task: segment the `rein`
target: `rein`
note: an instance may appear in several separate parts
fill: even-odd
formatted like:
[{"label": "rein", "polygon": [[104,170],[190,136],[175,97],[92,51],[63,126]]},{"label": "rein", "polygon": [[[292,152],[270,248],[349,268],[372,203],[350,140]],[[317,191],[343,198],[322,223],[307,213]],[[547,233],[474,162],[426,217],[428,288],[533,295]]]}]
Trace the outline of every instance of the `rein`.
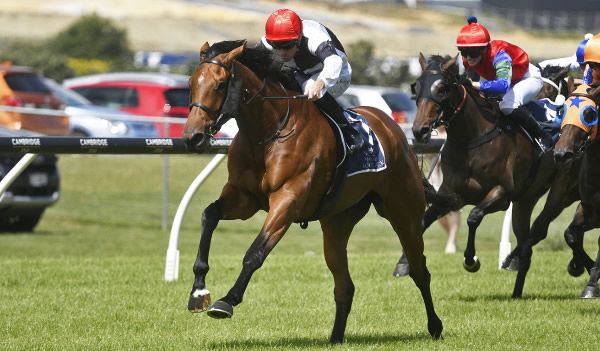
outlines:
[{"label": "rein", "polygon": [[[448,96],[438,101],[432,97],[435,95],[432,89],[443,79],[437,79],[431,86],[431,101],[432,101],[441,108],[442,112],[434,122],[431,128],[436,128],[440,126],[444,126],[448,129],[450,124],[463,110],[464,105],[467,99],[467,90],[464,85],[454,82],[451,84],[455,86],[461,87],[463,91],[463,95],[459,104],[455,107],[451,106]],[[489,142],[502,134],[502,129],[495,124],[493,128],[488,132],[481,136],[472,140],[465,142],[454,140],[448,137],[447,142],[466,149],[473,149]],[[432,70],[428,70],[427,73],[443,75],[442,71]],[[445,114],[452,110],[450,117],[446,119]]]},{"label": "rein", "polygon": [[[237,112],[228,113],[222,111],[226,108],[230,109],[229,102],[229,98],[238,92],[233,92],[233,90],[241,91],[241,78],[237,84],[236,83],[234,68],[234,63],[229,67],[219,61],[210,59],[200,61],[199,65],[205,63],[209,63],[218,65],[225,69],[230,75],[228,78],[228,88],[226,97],[222,107],[219,111],[215,111],[209,107],[199,102],[192,102],[190,98],[189,108],[198,107],[210,115],[215,122],[213,125],[208,128],[208,135],[213,136],[227,120],[231,119]],[[290,104],[289,100],[294,99],[306,99],[308,95],[297,95],[291,96],[287,95],[287,91],[281,82],[278,83],[287,96],[262,97],[262,101],[269,100],[280,100],[287,99],[287,111],[280,126],[276,132],[269,137],[257,142],[258,145],[263,145],[279,138],[284,138],[293,133],[295,129],[282,136],[281,133],[289,121],[290,115]],[[266,86],[266,78],[263,78],[263,83],[260,89],[254,95],[243,103],[248,106],[254,99],[262,93]],[[248,94],[248,89],[243,90]],[[231,89],[236,86],[237,85],[237,89]],[[235,100],[234,104],[239,104]]]}]

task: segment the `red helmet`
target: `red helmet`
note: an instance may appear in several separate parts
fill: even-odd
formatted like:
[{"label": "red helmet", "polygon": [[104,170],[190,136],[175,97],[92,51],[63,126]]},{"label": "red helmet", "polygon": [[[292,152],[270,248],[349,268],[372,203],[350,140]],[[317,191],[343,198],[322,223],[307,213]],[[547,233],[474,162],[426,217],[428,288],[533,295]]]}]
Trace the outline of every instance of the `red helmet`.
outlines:
[{"label": "red helmet", "polygon": [[457,38],[457,47],[480,47],[487,46],[490,42],[490,35],[485,27],[477,23],[477,18],[473,16],[468,18],[468,24],[463,27],[460,31]]},{"label": "red helmet", "polygon": [[303,27],[302,22],[298,15],[295,12],[288,9],[279,9],[271,14],[268,18],[265,27],[266,39],[275,42],[287,41],[297,39],[301,36]]}]

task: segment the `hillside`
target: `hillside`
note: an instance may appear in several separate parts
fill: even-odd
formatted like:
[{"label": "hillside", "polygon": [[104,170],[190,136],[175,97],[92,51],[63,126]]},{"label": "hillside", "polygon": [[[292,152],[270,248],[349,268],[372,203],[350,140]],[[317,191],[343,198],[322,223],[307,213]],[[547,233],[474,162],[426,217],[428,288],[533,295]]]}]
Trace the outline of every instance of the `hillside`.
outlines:
[{"label": "hillside", "polygon": [[[276,9],[283,6],[296,10],[301,17],[315,19],[325,24],[335,32],[343,43],[351,43],[361,39],[371,40],[375,45],[376,54],[403,57],[417,56],[420,51],[426,54],[456,54],[455,38],[467,15],[449,15],[422,9],[408,9],[399,5],[358,5],[336,6],[306,1],[250,1],[244,0],[212,1],[156,0],[98,0],[87,4],[74,0],[24,0],[0,2],[0,39],[17,38],[44,38],[53,35],[67,26],[80,15],[95,12],[114,21],[117,25],[127,29],[132,47],[136,50],[195,51],[206,41],[210,43],[223,40],[246,39],[253,43],[263,33],[266,16]],[[511,28],[477,13],[494,38],[506,40],[520,45],[534,58],[558,57],[571,55],[583,34],[568,38],[535,37],[529,33]]]}]

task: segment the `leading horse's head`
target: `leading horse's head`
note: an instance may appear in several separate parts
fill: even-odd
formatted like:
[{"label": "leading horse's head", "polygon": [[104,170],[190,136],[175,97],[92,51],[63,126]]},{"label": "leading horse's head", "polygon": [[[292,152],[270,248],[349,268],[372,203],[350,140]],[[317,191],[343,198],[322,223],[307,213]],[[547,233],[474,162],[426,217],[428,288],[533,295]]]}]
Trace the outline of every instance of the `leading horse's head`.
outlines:
[{"label": "leading horse's head", "polygon": [[236,114],[239,107],[242,81],[235,76],[234,61],[245,49],[245,41],[238,41],[239,45],[226,53],[210,55],[209,51],[211,47],[206,43],[201,47],[200,63],[189,80],[190,94],[190,110],[187,121],[184,127],[183,136],[186,146],[190,150],[201,152],[208,146],[209,140],[221,127],[225,122]]},{"label": "leading horse's head", "polygon": [[559,139],[554,148],[554,157],[559,167],[568,168],[572,163],[574,158],[580,156],[587,144],[596,138],[598,127],[598,114],[597,107],[600,100],[600,86],[591,87],[587,85],[580,85],[574,92],[570,94],[563,107],[563,112],[561,126],[561,133]]},{"label": "leading horse's head", "polygon": [[421,75],[413,85],[413,92],[416,96],[417,110],[415,121],[413,123],[413,134],[418,142],[429,142],[432,130],[442,125],[447,125],[452,117],[455,111],[461,107],[466,92],[463,87],[459,84],[458,73],[457,56],[453,57],[448,56],[444,57],[435,55],[430,57],[429,63],[425,58],[420,52],[419,61],[423,71]]}]

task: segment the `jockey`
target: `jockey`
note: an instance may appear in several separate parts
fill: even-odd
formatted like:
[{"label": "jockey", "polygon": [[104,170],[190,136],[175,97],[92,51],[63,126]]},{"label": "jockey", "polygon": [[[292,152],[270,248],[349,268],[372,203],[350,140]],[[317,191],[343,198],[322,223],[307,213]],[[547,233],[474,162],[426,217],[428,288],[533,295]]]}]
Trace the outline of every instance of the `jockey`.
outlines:
[{"label": "jockey", "polygon": [[496,95],[501,97],[499,104],[500,109],[504,114],[513,118],[525,128],[535,140],[543,152],[550,150],[553,144],[551,136],[546,133],[532,115],[525,109],[513,112],[517,108],[533,100],[540,91],[543,85],[539,69],[530,63],[528,56],[522,49],[517,46],[502,40],[490,40],[490,35],[485,27],[477,23],[477,18],[471,15],[468,19],[468,24],[461,29],[457,38],[457,46],[462,56],[465,69],[475,73],[485,80],[472,82],[473,87],[488,95]]},{"label": "jockey", "polygon": [[585,46],[584,53],[584,61],[588,66],[584,74],[584,78],[583,80],[584,84],[591,85],[596,84],[600,82],[600,33],[594,36],[589,40]]},{"label": "jockey", "polygon": [[310,100],[315,102],[318,107],[333,119],[341,128],[347,143],[349,152],[353,153],[362,147],[364,143],[358,132],[346,120],[343,109],[337,102],[335,98],[343,94],[350,84],[352,71],[343,47],[339,40],[328,28],[313,20],[303,20],[293,11],[286,9],[279,9],[271,14],[268,18],[265,27],[265,34],[256,46],[275,51],[286,66],[293,68],[296,79]]}]

